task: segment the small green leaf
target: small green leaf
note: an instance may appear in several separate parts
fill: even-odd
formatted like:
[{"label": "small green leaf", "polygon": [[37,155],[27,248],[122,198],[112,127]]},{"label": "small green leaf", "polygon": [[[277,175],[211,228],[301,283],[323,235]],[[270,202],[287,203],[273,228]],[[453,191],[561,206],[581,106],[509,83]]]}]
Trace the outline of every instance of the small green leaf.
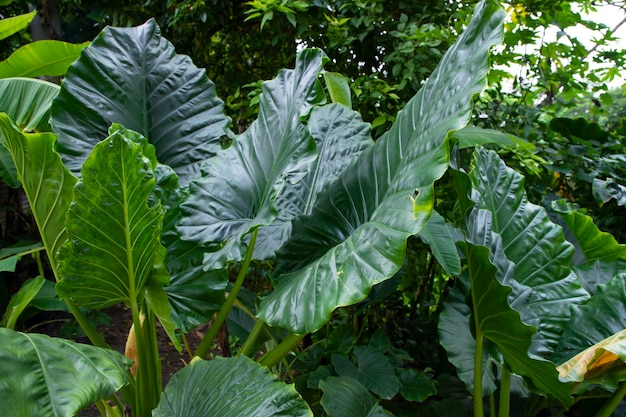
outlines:
[{"label": "small green leaf", "polygon": [[323,76],[332,102],[342,104],[348,108],[352,108],[351,92],[347,77],[338,73],[323,71]]},{"label": "small green leaf", "polygon": [[453,237],[444,218],[434,210],[426,225],[419,235],[430,247],[434,256],[447,273],[452,276],[458,276],[461,271],[461,263]]},{"label": "small green leaf", "polygon": [[357,361],[357,367],[345,357],[337,354],[332,354],[332,362],[337,372],[340,376],[352,377],[365,387],[373,392],[382,398],[389,399],[396,395],[400,388],[400,384],[390,360],[388,357],[373,347],[367,346],[356,346],[353,351]]},{"label": "small green leaf", "polygon": [[37,294],[43,286],[45,281],[44,277],[35,277],[37,278],[27,280],[18,291],[18,292],[13,295],[6,309],[0,325],[10,329],[14,329],[15,324],[20,315],[23,311]]},{"label": "small green leaf", "polygon": [[375,397],[364,387],[354,379],[349,377],[334,377],[330,376],[324,381],[320,381],[320,389],[324,392],[320,403],[329,417],[376,417],[393,416],[381,407]]},{"label": "small green leaf", "polygon": [[407,400],[421,402],[427,398],[436,394],[437,394],[437,387],[435,381],[430,378],[426,375],[413,369],[398,368],[397,371],[401,385],[400,394]]}]

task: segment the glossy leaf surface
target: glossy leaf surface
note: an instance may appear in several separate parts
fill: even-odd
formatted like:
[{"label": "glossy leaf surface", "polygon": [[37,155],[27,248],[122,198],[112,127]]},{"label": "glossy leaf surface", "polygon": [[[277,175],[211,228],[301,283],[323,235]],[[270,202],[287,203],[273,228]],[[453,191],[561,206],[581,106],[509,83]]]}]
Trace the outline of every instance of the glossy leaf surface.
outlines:
[{"label": "glossy leaf surface", "polygon": [[154,276],[163,284],[169,280],[164,268],[165,251],[160,242],[163,213],[161,205],[150,200],[155,184],[153,171],[156,165],[153,147],[137,135],[118,127],[113,129],[110,137],[97,145],[83,166],[82,179],[74,189],[74,201],[67,215],[68,242],[59,251],[61,281],[56,285],[59,295],[74,300],[77,304],[93,308],[102,308],[119,303],[138,299],[145,284]]},{"label": "glossy leaf surface", "polygon": [[164,391],[158,406],[153,412],[153,417],[203,417],[207,416],[220,417],[242,416],[259,417],[283,416],[288,417],[313,416],[309,408],[292,386],[281,382],[266,368],[257,364],[246,356],[229,358],[217,357],[212,361],[196,360],[174,375]]},{"label": "glossy leaf surface", "polygon": [[118,123],[143,135],[155,146],[158,160],[174,168],[184,185],[198,172],[199,162],[214,155],[220,147],[220,137],[228,134],[227,127],[230,121],[223,113],[223,102],[216,96],[214,84],[206,77],[205,71],[196,67],[187,56],[177,55],[172,44],[160,36],[160,30],[153,19],[143,25],[133,28],[106,28],[91,44],[69,70],[53,109],[52,123],[59,136],[59,151],[69,169],[76,173],[80,172],[82,164],[95,144],[108,136],[107,130],[111,123]]},{"label": "glossy leaf surface", "polygon": [[434,256],[447,273],[452,276],[458,276],[461,272],[461,263],[452,235],[444,218],[434,210],[432,215],[419,235],[430,247]]},{"label": "glossy leaf surface", "polygon": [[320,50],[308,49],[298,53],[294,70],[282,70],[276,78],[263,84],[259,105],[259,118],[223,152],[203,165],[204,176],[190,184],[190,196],[182,206],[184,215],[179,230],[183,239],[199,243],[216,242],[227,242],[218,255],[207,254],[207,268],[222,268],[228,260],[242,260],[246,245],[241,239],[254,228],[271,224],[277,215],[274,203],[285,183],[300,181],[309,169],[310,164],[315,157],[315,142],[300,119],[308,114],[313,106],[324,102],[325,98],[318,77],[326,58]]},{"label": "glossy leaf surface", "polygon": [[[505,165],[494,152],[480,149],[475,152],[475,167],[470,176],[474,187],[480,194],[478,206],[492,212],[492,231],[501,235],[505,257],[514,264],[514,276],[516,281],[532,289],[527,304],[541,321],[539,330],[543,338],[547,341],[549,350],[554,349],[571,315],[569,307],[583,302],[590,296],[582,287],[572,270],[570,263],[574,248],[565,238],[561,228],[550,221],[544,208],[528,202],[524,188],[523,177]],[[549,357],[551,353],[547,352],[543,356]]]},{"label": "glossy leaf surface", "polygon": [[485,2],[478,5],[470,25],[448,52],[425,85],[398,116],[392,128],[371,147],[365,150],[351,166],[319,196],[311,215],[295,219],[292,237],[281,251],[279,258],[287,260],[279,266],[288,273],[278,278],[275,291],[262,301],[259,316],[269,324],[286,328],[296,333],[312,332],[320,328],[329,318],[334,309],[363,300],[374,285],[389,278],[398,271],[404,261],[407,237],[422,230],[430,215],[433,205],[433,183],[442,176],[448,165],[448,132],[462,127],[467,123],[471,110],[471,97],[484,87],[487,68],[487,50],[501,39],[501,24],[504,13],[495,3]]},{"label": "glossy leaf surface", "polygon": [[75,44],[53,40],[40,40],[23,46],[13,53],[4,61],[0,62],[0,78],[19,77],[61,76],[66,74],[68,68],[79,56],[81,52],[89,43]]},{"label": "glossy leaf surface", "polygon": [[0,402],[3,406],[5,415],[27,417],[63,417],[76,415],[79,411],[96,401],[111,395],[128,383],[128,371],[131,361],[114,351],[76,343],[68,340],[53,338],[44,335],[20,333],[0,327]]},{"label": "glossy leaf surface", "polygon": [[621,331],[626,328],[626,272],[622,271],[605,284],[599,285],[596,292],[586,304],[574,307],[572,318],[564,332],[554,357],[555,363],[561,363],[566,361],[585,350]]},{"label": "glossy leaf surface", "polygon": [[60,157],[54,150],[56,136],[50,133],[25,134],[4,114],[0,114],[0,133],[3,143],[12,155],[17,171],[17,176],[23,186],[45,247],[54,270],[56,271],[57,265],[56,253],[62,244],[66,241],[65,216],[73,197],[73,188],[77,180],[63,165]]},{"label": "glossy leaf surface", "polygon": [[45,281],[43,277],[40,276],[33,279],[27,280],[11,298],[0,323],[0,326],[10,329],[14,329],[15,324],[19,316],[37,294],[43,286]]}]

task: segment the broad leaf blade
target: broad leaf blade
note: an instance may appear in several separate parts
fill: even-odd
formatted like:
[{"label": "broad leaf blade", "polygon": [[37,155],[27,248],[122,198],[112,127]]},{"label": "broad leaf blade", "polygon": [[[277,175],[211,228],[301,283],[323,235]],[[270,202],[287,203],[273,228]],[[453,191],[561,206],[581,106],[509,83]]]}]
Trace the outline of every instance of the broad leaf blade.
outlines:
[{"label": "broad leaf blade", "polygon": [[131,361],[115,351],[78,344],[69,340],[53,338],[44,335],[20,333],[0,328],[0,403],[6,405],[10,404],[10,415],[21,416],[46,416],[63,417],[75,415],[82,409],[96,401],[108,397],[128,383],[128,371]]},{"label": "broad leaf blade", "polygon": [[74,201],[68,213],[66,222],[68,241],[58,253],[61,279],[57,286],[58,295],[74,300],[77,304],[93,308],[101,308],[136,299],[144,286],[152,276],[163,276],[165,250],[160,244],[163,210],[160,203],[150,202],[155,183],[153,171],[156,164],[153,148],[148,143],[136,143],[131,132],[112,129],[112,136],[97,145],[83,166],[82,179],[76,186],[74,192]]},{"label": "broad leaf blade", "polygon": [[286,182],[276,200],[275,205],[277,212],[277,218],[269,225],[260,228],[255,246],[254,258],[259,259],[266,259],[273,258],[276,252],[288,239],[291,233],[292,220],[298,215],[310,213],[319,194],[325,185],[337,178],[346,168],[353,158],[357,157],[364,149],[374,144],[369,134],[369,125],[363,122],[358,114],[341,105],[332,104],[313,109],[306,125],[317,146],[318,155],[305,176],[296,183]]},{"label": "broad leaf blade", "polygon": [[111,123],[118,123],[143,135],[155,146],[158,160],[174,168],[184,185],[198,172],[199,162],[214,155],[220,147],[220,137],[228,134],[227,127],[230,121],[223,113],[223,102],[216,96],[214,84],[206,77],[205,71],[197,68],[187,56],[175,54],[173,45],[163,38],[154,20],[135,28],[106,28],[91,44],[69,70],[53,109],[52,123],[59,136],[59,151],[69,169],[76,173],[80,171],[82,164],[95,144],[107,136],[107,129]]},{"label": "broad leaf blade", "polygon": [[183,239],[203,244],[210,242],[227,242],[225,248],[217,255],[208,254],[205,262],[212,268],[221,268],[228,260],[241,261],[246,246],[242,240],[253,228],[269,224],[277,217],[273,203],[285,182],[296,182],[302,179],[315,155],[315,143],[300,119],[309,113],[313,105],[320,104],[325,100],[318,76],[326,58],[320,50],[308,49],[298,53],[294,70],[282,70],[274,80],[264,83],[260,98],[258,119],[224,151],[203,165],[204,177],[191,182],[189,199],[182,205],[184,215],[179,230]]},{"label": "broad leaf blade", "polygon": [[565,238],[561,227],[551,222],[544,208],[528,202],[524,188],[523,177],[505,165],[495,152],[479,149],[474,153],[475,167],[470,175],[474,188],[481,194],[477,206],[489,210],[493,215],[492,230],[501,236],[505,255],[515,265],[514,276],[516,281],[532,289],[528,305],[539,318],[541,322],[539,331],[548,344],[548,349],[552,350],[558,343],[561,334],[571,315],[569,306],[583,303],[588,297],[588,293],[583,289],[576,276],[571,269],[570,263],[574,248]]},{"label": "broad leaf blade", "polygon": [[585,350],[621,331],[626,328],[626,272],[621,272],[605,284],[599,285],[596,292],[586,304],[574,307],[572,318],[564,332],[553,360],[558,363],[564,362]]},{"label": "broad leaf blade", "polygon": [[364,387],[351,377],[332,377],[332,376],[323,381],[320,381],[319,385],[324,394],[321,400],[321,404],[329,417],[387,417],[392,415],[384,410],[378,403],[375,397]]},{"label": "broad leaf blade", "polygon": [[203,417],[207,416],[224,417],[234,416],[267,417],[279,415],[287,417],[297,417],[312,416],[310,409],[293,387],[278,381],[268,370],[244,356],[229,358],[218,357],[211,361],[196,360],[174,375],[164,391],[158,406],[153,412],[153,417]]},{"label": "broad leaf blade", "polygon": [[35,10],[29,13],[7,18],[0,19],[0,40],[4,39],[21,30],[25,28],[29,25],[31,21],[38,12]]},{"label": "broad leaf blade", "polygon": [[424,86],[399,115],[391,130],[363,153],[318,199],[312,214],[295,220],[293,236],[280,253],[287,260],[281,267],[288,273],[278,279],[275,291],[262,301],[259,316],[269,324],[287,328],[296,333],[312,332],[320,328],[329,318],[334,309],[363,300],[374,285],[391,277],[398,271],[404,261],[407,238],[421,230],[431,214],[433,203],[433,183],[442,176],[448,165],[448,132],[462,127],[467,123],[471,110],[471,97],[484,88],[488,49],[501,38],[501,24],[504,13],[495,3],[485,2],[478,5],[470,25],[444,57],[441,63]]},{"label": "broad leaf blade", "polygon": [[79,56],[81,52],[89,43],[75,44],[52,40],[41,40],[26,45],[20,48],[12,54],[4,61],[0,62],[0,78],[19,77],[62,76],[67,72],[68,68]]},{"label": "broad leaf blade", "polygon": [[181,217],[180,204],[187,197],[187,189],[179,187],[178,178],[170,167],[163,165],[158,165],[155,171],[156,175],[156,185],[155,192],[165,209],[166,213],[163,221],[162,242],[166,249],[166,268],[170,275],[170,283],[165,289],[172,312],[172,319],[176,326],[186,333],[201,324],[208,322],[214,312],[220,309],[224,301],[224,292],[229,279],[225,270],[203,271],[203,259],[205,248],[194,243],[181,240],[175,228]]},{"label": "broad leaf blade", "polygon": [[56,254],[59,248],[66,240],[65,216],[72,200],[74,184],[77,180],[63,165],[59,156],[54,150],[56,138],[52,133],[24,134],[18,129],[5,114],[0,113],[0,133],[3,143],[8,149],[12,156],[17,169],[17,175],[24,189],[53,269],[57,271],[57,263]]},{"label": "broad leaf blade", "polygon": [[432,215],[425,226],[422,230],[419,235],[430,247],[434,256],[447,273],[452,276],[458,276],[461,271],[461,263],[452,235],[444,218],[435,211],[433,211]]},{"label": "broad leaf blade", "polygon": [[7,79],[0,79],[0,111],[5,112],[17,125],[23,132],[47,132],[51,131],[50,120],[50,110],[52,102],[59,92],[59,86],[42,80],[27,78],[9,78]]},{"label": "broad leaf blade", "polygon": [[468,221],[465,251],[467,260],[472,302],[472,310],[477,337],[482,337],[494,343],[513,372],[524,377],[540,392],[552,395],[565,405],[572,402],[567,385],[559,383],[558,374],[554,363],[532,354],[532,345],[538,342],[535,336],[537,328],[528,323],[534,316],[523,303],[528,291],[513,279],[514,271],[511,264],[504,255],[498,236],[492,233],[489,213],[484,210],[474,209]]},{"label": "broad leaf blade", "polygon": [[626,245],[618,243],[614,237],[609,233],[600,231],[593,221],[591,217],[573,209],[568,203],[563,200],[552,202],[552,209],[557,212],[564,223],[566,236],[572,241],[577,250],[575,261],[576,264],[587,263],[592,263],[598,261],[614,261],[618,259],[626,259]]}]

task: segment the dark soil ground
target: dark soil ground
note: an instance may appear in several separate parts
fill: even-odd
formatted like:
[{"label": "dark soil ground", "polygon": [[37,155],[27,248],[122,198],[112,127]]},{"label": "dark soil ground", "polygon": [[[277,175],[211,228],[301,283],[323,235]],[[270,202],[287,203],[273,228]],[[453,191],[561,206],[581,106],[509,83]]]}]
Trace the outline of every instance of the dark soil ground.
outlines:
[{"label": "dark soil ground", "polygon": [[[124,354],[126,342],[132,322],[130,309],[122,305],[102,310],[103,315],[99,314],[99,321],[109,320],[109,325],[101,325],[97,327],[105,337],[110,346],[117,351]],[[172,375],[190,361],[191,357],[184,347],[182,352],[178,352],[158,322],[157,325],[159,351],[160,353],[164,388]],[[88,339],[75,333],[71,334],[72,329],[76,330],[71,316],[63,313],[55,313],[35,318],[43,323],[31,331],[57,337],[69,338],[81,343],[89,343]],[[187,334],[186,337],[190,352],[194,352],[208,326],[204,325]],[[93,406],[82,411],[78,416],[85,417],[100,417],[99,413]]]}]

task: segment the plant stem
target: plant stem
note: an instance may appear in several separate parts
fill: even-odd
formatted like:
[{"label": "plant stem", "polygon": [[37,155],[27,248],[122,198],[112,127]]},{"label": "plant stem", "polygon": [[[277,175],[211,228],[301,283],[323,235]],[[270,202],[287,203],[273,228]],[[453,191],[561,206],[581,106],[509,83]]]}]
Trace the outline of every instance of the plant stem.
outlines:
[{"label": "plant stem", "polygon": [[241,266],[239,273],[229,294],[212,325],[204,336],[197,349],[196,348],[195,356],[202,358],[206,357],[210,348],[222,325],[225,321],[232,306],[244,281],[248,268],[250,264],[258,232],[258,228],[255,228],[251,236],[244,261]]},{"label": "plant stem", "polygon": [[474,391],[473,395],[474,411],[474,417],[484,417],[483,399],[482,390],[482,361],[483,339],[480,331],[477,326],[476,333],[476,342],[474,364]]},{"label": "plant stem", "polygon": [[297,344],[305,337],[305,334],[299,335],[292,333],[284,339],[280,344],[257,360],[258,363],[269,368],[273,367],[281,361],[288,353],[292,351]]},{"label": "plant stem", "polygon": [[98,332],[92,322],[88,320],[86,316],[82,312],[79,307],[74,304],[69,300],[65,299],[65,301],[70,311],[78,323],[81,328],[85,333],[91,342],[94,346],[106,348],[110,349],[110,346],[106,342],[102,334]]},{"label": "plant stem", "polygon": [[255,319],[256,321],[255,325],[244,343],[237,354],[237,356],[248,355],[250,350],[254,345],[260,334],[263,331],[265,323],[259,319]]},{"label": "plant stem", "polygon": [[595,417],[610,417],[613,413],[622,400],[626,395],[626,383],[622,382],[617,389],[609,399],[598,412]]},{"label": "plant stem", "polygon": [[500,389],[499,406],[498,417],[508,417],[510,413],[510,392],[511,374],[506,365],[502,365],[502,372],[500,384]]}]

